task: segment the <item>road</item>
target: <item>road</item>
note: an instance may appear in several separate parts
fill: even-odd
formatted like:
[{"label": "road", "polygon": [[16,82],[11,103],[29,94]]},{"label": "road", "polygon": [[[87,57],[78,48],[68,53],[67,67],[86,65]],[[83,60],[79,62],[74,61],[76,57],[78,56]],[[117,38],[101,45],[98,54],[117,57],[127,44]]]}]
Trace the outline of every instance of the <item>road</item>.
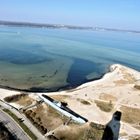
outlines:
[{"label": "road", "polygon": [[43,136],[33,124],[27,119],[25,115],[20,113],[19,111],[5,103],[4,101],[0,100],[0,103],[1,107],[8,109],[13,113],[20,118],[22,118],[24,120],[24,124],[30,129],[37,138],[39,140],[46,140],[45,136]]},{"label": "road", "polygon": [[10,129],[10,132],[14,133],[18,139],[23,140],[31,140],[28,136],[21,128],[12,118],[0,109],[0,121],[6,123],[4,124],[8,129],[9,131]]}]

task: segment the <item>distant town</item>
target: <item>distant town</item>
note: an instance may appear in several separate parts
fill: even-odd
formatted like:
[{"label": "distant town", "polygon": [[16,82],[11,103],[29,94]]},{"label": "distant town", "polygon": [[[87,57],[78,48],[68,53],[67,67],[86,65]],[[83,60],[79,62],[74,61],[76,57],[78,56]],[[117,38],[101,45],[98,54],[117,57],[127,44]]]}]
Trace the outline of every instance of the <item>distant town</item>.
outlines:
[{"label": "distant town", "polygon": [[123,32],[127,32],[136,33],[140,33],[140,31],[134,30],[117,29],[113,28],[99,27],[95,27],[81,26],[69,25],[59,24],[55,24],[39,23],[23,22],[6,21],[5,21],[0,21],[0,25],[13,26],[28,27],[43,28],[52,28],[56,29],[60,28],[73,29],[86,30],[101,31],[108,31]]}]

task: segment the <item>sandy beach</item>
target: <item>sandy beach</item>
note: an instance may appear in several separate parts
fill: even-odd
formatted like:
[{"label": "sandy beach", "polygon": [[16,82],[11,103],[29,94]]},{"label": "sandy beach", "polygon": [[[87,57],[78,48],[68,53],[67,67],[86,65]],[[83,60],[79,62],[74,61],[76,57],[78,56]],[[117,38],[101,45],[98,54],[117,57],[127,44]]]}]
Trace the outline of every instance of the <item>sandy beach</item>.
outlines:
[{"label": "sandy beach", "polygon": [[[121,123],[120,136],[125,137],[131,136],[140,135],[140,125],[139,127],[140,119],[140,93],[139,84],[138,84],[140,80],[140,72],[139,72],[135,70],[119,64],[115,64],[111,66],[110,67],[110,72],[104,75],[102,79],[86,83],[74,89],[63,91],[47,93],[42,93],[52,97],[57,100],[67,102],[69,107],[76,112],[83,116],[89,120],[89,122],[93,122],[105,125],[106,124],[111,120],[112,116],[115,111],[120,111],[122,114]],[[17,94],[21,93],[17,91],[12,91],[4,89],[0,89],[0,98],[2,101],[5,97]],[[37,94],[42,94],[40,93],[30,93],[30,98],[37,99]],[[19,107],[19,105],[16,106],[16,103],[13,104],[17,107]]]},{"label": "sandy beach", "polygon": [[[119,111],[122,112],[121,128],[120,132],[120,136],[126,135],[127,136],[136,135],[140,135],[140,129],[137,127],[140,121],[140,90],[135,88],[136,83],[140,80],[140,72],[137,71],[133,69],[117,64],[115,64],[110,67],[110,72],[104,75],[102,79],[84,84],[74,89],[67,91],[58,92],[52,93],[47,93],[47,95],[51,95],[53,98],[67,102],[70,108],[86,118],[91,122],[95,122],[101,124],[106,124],[111,120],[112,116],[112,115],[115,111]],[[110,102],[112,105],[112,109],[108,110],[108,106],[110,106]],[[103,106],[105,107],[107,108],[103,108]]]}]

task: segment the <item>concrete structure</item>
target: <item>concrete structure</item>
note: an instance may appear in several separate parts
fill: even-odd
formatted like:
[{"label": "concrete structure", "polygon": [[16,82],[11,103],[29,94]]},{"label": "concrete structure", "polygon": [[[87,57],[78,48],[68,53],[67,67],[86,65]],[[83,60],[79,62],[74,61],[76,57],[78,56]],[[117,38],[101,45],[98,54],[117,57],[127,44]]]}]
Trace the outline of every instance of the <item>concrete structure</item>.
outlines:
[{"label": "concrete structure", "polygon": [[48,96],[46,95],[38,95],[42,100],[50,106],[55,109],[62,114],[70,118],[76,122],[77,122],[82,124],[88,122],[88,120],[76,113],[64,105],[62,104],[64,103],[59,102],[55,100],[54,100]]}]

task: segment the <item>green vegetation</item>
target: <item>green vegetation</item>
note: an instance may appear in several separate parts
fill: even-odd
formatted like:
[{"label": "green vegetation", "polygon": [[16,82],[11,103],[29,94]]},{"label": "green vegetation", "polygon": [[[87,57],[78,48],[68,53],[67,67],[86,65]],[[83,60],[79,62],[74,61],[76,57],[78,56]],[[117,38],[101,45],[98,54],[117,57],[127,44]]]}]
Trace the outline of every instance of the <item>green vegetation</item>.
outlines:
[{"label": "green vegetation", "polygon": [[112,111],[113,107],[113,105],[111,101],[110,102],[106,102],[100,101],[95,100],[96,105],[103,111],[108,112]]},{"label": "green vegetation", "polygon": [[3,109],[3,111],[10,115],[20,126],[31,138],[33,140],[37,140],[37,138],[30,130],[24,123],[20,121],[18,117],[9,110],[7,109]]}]

